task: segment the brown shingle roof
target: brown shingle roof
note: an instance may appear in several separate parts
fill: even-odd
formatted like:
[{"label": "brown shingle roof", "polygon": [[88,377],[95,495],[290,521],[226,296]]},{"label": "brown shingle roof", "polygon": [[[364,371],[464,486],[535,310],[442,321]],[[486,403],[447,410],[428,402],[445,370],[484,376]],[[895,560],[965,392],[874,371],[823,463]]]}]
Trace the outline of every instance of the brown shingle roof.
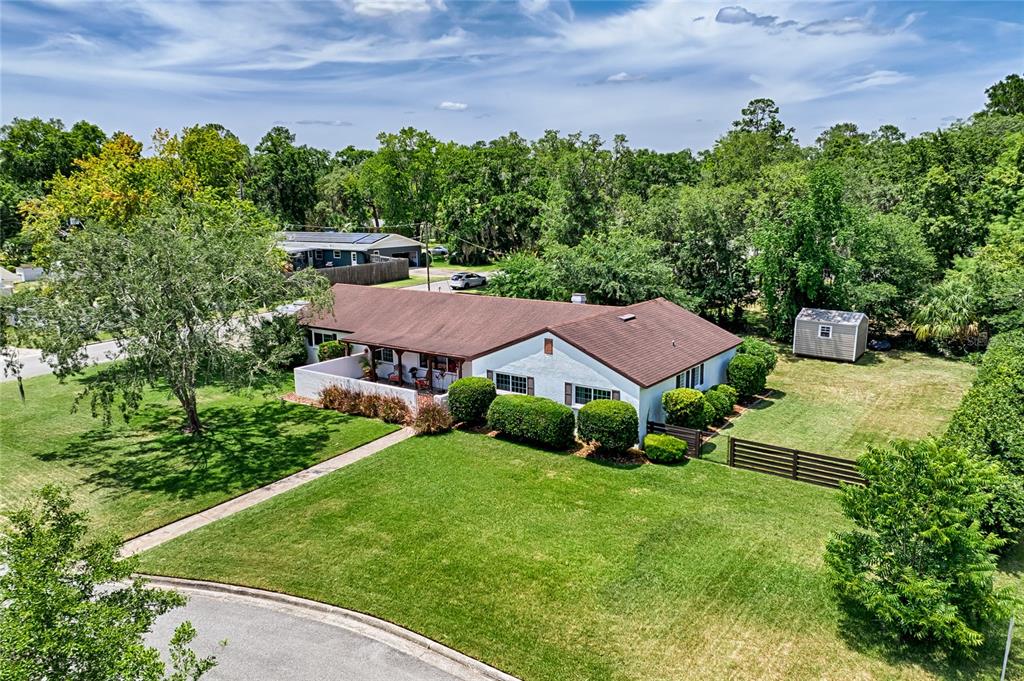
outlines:
[{"label": "brown shingle roof", "polygon": [[[333,287],[334,303],[333,310],[301,320],[309,326],[346,332],[346,339],[360,344],[391,347],[423,353],[472,359],[547,330],[645,388],[738,345],[742,339],[662,298],[622,307],[442,293],[338,284]],[[634,315],[627,322],[619,317],[623,315]]]},{"label": "brown shingle roof", "polygon": [[648,387],[682,372],[738,345],[742,339],[714,324],[663,298],[659,298],[629,306],[606,309],[586,318],[551,327],[551,332],[643,387]]},{"label": "brown shingle roof", "polygon": [[333,311],[302,320],[308,326],[347,332],[347,339],[360,344],[391,347],[431,354],[471,359],[517,341],[539,334],[550,326],[580,319],[603,311],[619,309],[614,307],[557,302],[382,288],[337,283],[332,288],[334,299]]}]

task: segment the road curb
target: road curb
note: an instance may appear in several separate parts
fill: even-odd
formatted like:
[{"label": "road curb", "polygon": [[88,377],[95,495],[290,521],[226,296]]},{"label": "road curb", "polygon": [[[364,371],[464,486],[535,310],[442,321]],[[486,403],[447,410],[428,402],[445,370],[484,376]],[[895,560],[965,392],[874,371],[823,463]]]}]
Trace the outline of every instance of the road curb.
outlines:
[{"label": "road curb", "polygon": [[493,681],[520,681],[520,679],[427,637],[388,621],[361,612],[291,595],[225,583],[152,575],[140,574],[151,586],[167,589],[218,593],[249,598],[274,604],[282,604],[301,610],[326,614],[352,621],[402,639],[419,648],[430,651],[468,670]]}]

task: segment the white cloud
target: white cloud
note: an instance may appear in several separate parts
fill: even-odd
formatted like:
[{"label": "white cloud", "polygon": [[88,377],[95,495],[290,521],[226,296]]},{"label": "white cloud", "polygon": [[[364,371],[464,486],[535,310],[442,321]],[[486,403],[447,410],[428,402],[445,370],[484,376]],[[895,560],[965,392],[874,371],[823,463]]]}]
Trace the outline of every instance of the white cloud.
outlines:
[{"label": "white cloud", "polygon": [[606,78],[604,82],[615,83],[629,82],[643,80],[645,76],[637,74],[632,74],[622,71],[611,75]]},{"label": "white cloud", "polygon": [[444,11],[446,7],[443,0],[352,0],[353,11],[360,15],[370,17],[378,17],[402,14],[426,14],[434,10]]},{"label": "white cloud", "polygon": [[459,112],[468,109],[468,105],[462,102],[448,101],[444,101],[439,104],[437,108],[442,110]]}]

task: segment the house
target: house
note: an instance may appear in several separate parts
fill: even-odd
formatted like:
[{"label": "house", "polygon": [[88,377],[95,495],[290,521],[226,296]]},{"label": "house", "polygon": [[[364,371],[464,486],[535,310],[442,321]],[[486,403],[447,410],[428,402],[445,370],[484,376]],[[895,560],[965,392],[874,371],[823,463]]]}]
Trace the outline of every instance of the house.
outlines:
[{"label": "house", "polygon": [[280,245],[290,257],[294,269],[336,267],[370,263],[375,256],[408,259],[411,266],[419,266],[423,259],[424,244],[413,239],[396,234],[386,233],[342,232],[288,232],[281,233]]},{"label": "house", "polygon": [[854,362],[858,360],[865,351],[867,342],[869,321],[866,315],[860,312],[829,310],[812,308],[803,308],[795,319],[792,352],[796,355]]},{"label": "house", "polygon": [[[665,391],[679,387],[708,388],[726,380],[726,367],[741,339],[677,305],[661,298],[623,307],[478,296],[469,296],[338,284],[333,287],[334,308],[323,313],[299,315],[307,330],[310,353],[314,357],[316,346],[330,339],[350,343],[352,355],[295,369],[296,394],[314,399],[325,385],[337,384],[352,390],[382,392],[399,396],[415,410],[423,391],[438,393],[441,401],[449,385],[462,376],[481,376],[493,380],[499,393],[520,393],[546,397],[577,408],[594,399],[620,399],[636,407],[641,425],[637,441],[643,440],[647,420],[664,421],[660,398]],[[363,380],[361,363],[372,364],[368,372],[372,381]]]}]

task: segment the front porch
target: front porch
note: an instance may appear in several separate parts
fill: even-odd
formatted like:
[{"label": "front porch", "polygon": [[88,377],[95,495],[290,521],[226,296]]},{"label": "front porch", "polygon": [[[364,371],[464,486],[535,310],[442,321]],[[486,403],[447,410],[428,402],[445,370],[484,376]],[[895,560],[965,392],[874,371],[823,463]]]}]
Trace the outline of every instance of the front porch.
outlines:
[{"label": "front porch", "polygon": [[361,353],[299,367],[294,370],[295,392],[299,397],[316,400],[324,388],[332,385],[363,394],[378,394],[397,397],[405,402],[413,413],[417,411],[420,400],[426,399],[442,403],[447,403],[447,384],[435,385],[422,379],[410,381],[397,379],[398,372],[393,365],[381,362],[373,362],[369,372],[364,371],[365,356]]}]

